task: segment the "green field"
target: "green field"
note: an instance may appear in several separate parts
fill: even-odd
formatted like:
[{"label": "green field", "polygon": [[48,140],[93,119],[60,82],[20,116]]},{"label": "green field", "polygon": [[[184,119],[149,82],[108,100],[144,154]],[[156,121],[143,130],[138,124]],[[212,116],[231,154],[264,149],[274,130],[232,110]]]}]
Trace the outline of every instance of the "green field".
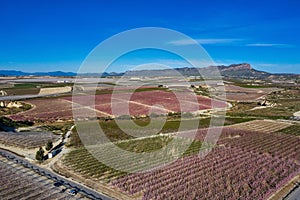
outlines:
[{"label": "green field", "polygon": [[[65,165],[73,171],[82,175],[83,177],[95,179],[99,180],[110,181],[113,179],[121,176],[127,174],[126,172],[122,172],[111,168],[102,163],[95,158],[88,150],[83,147],[81,147],[71,151],[65,156],[63,160],[64,165]],[[157,136],[143,139],[122,141],[115,143],[118,147],[124,150],[137,153],[153,152],[158,150],[167,145],[170,141],[174,140],[180,144],[188,139],[178,138],[173,138],[166,136]],[[193,141],[189,147],[182,156],[187,156],[198,153],[200,149],[207,148],[207,145],[203,146],[200,141]],[[111,155],[112,159],[116,159],[116,161],[121,162],[120,159],[124,159],[124,162],[130,162],[130,159],[127,160],[125,156],[119,155],[114,158],[114,155]],[[103,148],[99,147],[95,152],[100,153],[107,153],[107,155],[110,155],[108,149],[107,151],[104,144]],[[133,168],[136,166],[132,166]]]},{"label": "green field", "polygon": [[34,82],[31,82],[27,83],[15,83],[14,86],[15,87],[4,89],[8,94],[9,95],[23,95],[34,94],[38,94],[40,90],[40,88],[44,88],[59,87],[71,86],[74,84],[72,83],[54,83]]},{"label": "green field", "polygon": [[281,133],[293,135],[300,136],[300,125],[294,125],[289,127],[288,127],[282,130],[278,131],[278,133]]},{"label": "green field", "polygon": [[[150,134],[147,132],[152,132],[154,134],[177,132],[181,125],[181,130],[189,130],[199,128],[207,128],[210,126],[211,118],[195,119],[196,118],[188,119],[182,119],[184,120],[177,119],[167,120],[163,125],[162,129],[160,130],[156,127],[160,127],[162,120],[159,118],[153,119],[151,122],[151,126],[147,126],[150,122],[149,118],[144,119],[126,120],[119,120],[118,125],[115,120],[107,120],[109,121],[102,120],[98,123],[108,139],[114,142],[122,140],[133,139],[134,137],[125,133],[119,126],[126,127],[126,133],[135,133],[135,135],[140,133],[140,137]],[[244,122],[254,120],[255,118],[226,117],[225,120],[224,125],[230,125]],[[77,133],[75,128],[71,137],[70,142],[68,146],[78,147],[81,146],[81,141]],[[216,120],[211,124],[214,126],[223,126],[221,119],[216,118]],[[129,122],[133,122],[141,127],[141,129],[138,129]],[[82,125],[89,127],[91,122],[83,122]]]}]

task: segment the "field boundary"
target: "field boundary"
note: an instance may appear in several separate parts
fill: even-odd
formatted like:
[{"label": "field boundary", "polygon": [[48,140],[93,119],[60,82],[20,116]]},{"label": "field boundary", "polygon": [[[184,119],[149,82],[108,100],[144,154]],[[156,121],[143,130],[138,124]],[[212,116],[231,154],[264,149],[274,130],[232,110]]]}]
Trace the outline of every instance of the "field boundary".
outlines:
[{"label": "field boundary", "polygon": [[121,192],[115,187],[110,186],[106,186],[105,183],[101,183],[100,181],[97,182],[93,180],[84,178],[83,176],[74,173],[61,163],[61,159],[52,165],[51,168],[53,171],[67,178],[70,178],[80,183],[96,190],[97,191],[115,199],[130,200],[136,200],[140,199],[140,196],[130,196]]},{"label": "field boundary", "polygon": [[268,198],[268,200],[272,200],[285,199],[290,192],[293,191],[293,190],[298,182],[300,181],[300,174],[297,175],[286,184],[279,189],[278,191]]}]

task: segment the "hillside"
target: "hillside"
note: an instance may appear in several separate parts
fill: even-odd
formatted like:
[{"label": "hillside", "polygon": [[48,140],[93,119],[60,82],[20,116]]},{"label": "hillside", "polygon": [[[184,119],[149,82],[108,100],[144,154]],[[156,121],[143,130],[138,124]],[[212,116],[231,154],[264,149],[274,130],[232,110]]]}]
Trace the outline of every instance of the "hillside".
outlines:
[{"label": "hillside", "polygon": [[252,68],[250,64],[244,63],[240,64],[235,64],[227,66],[222,65],[220,66],[211,66],[203,68],[176,68],[175,71],[173,69],[155,70],[129,71],[125,73],[125,75],[130,76],[166,76],[177,75],[194,76],[202,74],[206,74],[207,76],[211,75],[212,76],[219,75],[217,74],[211,74],[216,72],[218,68],[220,75],[221,75],[225,77],[234,77],[245,78],[258,77],[262,78],[263,77],[267,77],[271,75],[270,73],[259,71]]},{"label": "hillside", "polygon": [[[208,77],[212,77],[221,75],[226,78],[230,78],[259,79],[274,79],[278,78],[283,79],[291,79],[300,78],[300,75],[292,74],[274,74],[254,69],[250,64],[246,63],[239,64],[234,64],[227,66],[223,65],[215,66],[210,66],[202,68],[191,68],[187,67],[171,69],[148,70],[126,71],[125,73],[115,72],[111,72],[109,73],[105,72],[101,74],[99,73],[90,73],[78,74],[79,76],[100,76],[104,77],[111,76],[164,76],[177,76],[181,75],[188,76],[198,76],[202,75]],[[8,70],[0,70],[0,76],[76,76],[77,74],[72,72],[64,72],[60,71],[52,72],[41,72],[29,73],[20,71]]]}]

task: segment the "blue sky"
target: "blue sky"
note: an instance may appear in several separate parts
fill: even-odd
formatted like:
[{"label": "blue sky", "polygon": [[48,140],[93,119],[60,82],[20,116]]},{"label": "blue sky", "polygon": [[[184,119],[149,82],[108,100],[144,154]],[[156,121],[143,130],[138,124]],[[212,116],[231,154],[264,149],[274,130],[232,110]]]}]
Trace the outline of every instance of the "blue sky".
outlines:
[{"label": "blue sky", "polygon": [[[13,69],[31,72],[36,71],[77,71],[82,62],[92,49],[102,41],[120,32],[130,29],[142,27],[163,27],[179,31],[195,39],[202,45],[217,64],[226,64],[247,62],[257,69],[275,72],[300,73],[300,2],[296,0],[272,0],[250,1],[246,0],[178,1],[155,0],[143,1],[103,1],[99,0],[75,1],[52,0],[46,1],[18,0],[1,0],[0,5],[0,69]],[[178,67],[172,56],[168,58],[164,55],[155,54],[155,58],[150,54],[148,58],[145,52],[145,56],[137,55],[139,59],[143,58],[145,62],[152,61],[169,60],[174,67]],[[125,71],[127,66],[135,64],[132,56],[114,70]],[[175,41],[175,45],[190,45],[185,41]]]}]

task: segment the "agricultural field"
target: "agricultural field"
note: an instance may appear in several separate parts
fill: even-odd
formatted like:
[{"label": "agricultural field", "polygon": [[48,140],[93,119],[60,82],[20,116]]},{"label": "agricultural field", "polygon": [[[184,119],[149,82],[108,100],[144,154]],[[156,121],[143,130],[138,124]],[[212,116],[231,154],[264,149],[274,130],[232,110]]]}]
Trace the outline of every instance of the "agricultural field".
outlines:
[{"label": "agricultural field", "polygon": [[26,149],[32,149],[36,148],[40,146],[44,146],[48,141],[56,142],[59,138],[59,135],[55,135],[50,132],[0,132],[0,143],[6,146],[13,146]]},{"label": "agricultural field", "polygon": [[234,129],[245,130],[253,131],[257,131],[267,133],[273,133],[289,127],[293,125],[290,123],[273,121],[269,120],[253,120],[253,121],[242,123],[229,126]]},{"label": "agricultural field", "polygon": [[[71,172],[81,176],[86,179],[95,181],[99,183],[99,181],[109,183],[113,179],[126,175],[128,173],[114,169],[100,162],[93,156],[94,155],[101,155],[99,154],[109,155],[109,159],[111,163],[125,165],[125,164],[133,170],[143,169],[148,167],[149,163],[141,161],[137,163],[133,163],[129,157],[125,154],[120,155],[112,154],[111,147],[112,149],[113,144],[105,144],[102,146],[89,149],[89,151],[84,147],[82,146],[73,150],[69,153],[63,158],[62,163],[63,167],[67,169]],[[164,147],[173,140],[175,140],[175,144],[179,146],[186,140],[181,138],[174,138],[169,136],[163,135],[165,136],[159,136],[151,137],[143,139],[136,139],[120,141],[113,143],[120,148],[127,151],[131,152],[140,153],[145,153],[154,152]],[[184,153],[184,156],[192,155],[199,151],[200,149],[206,147],[199,141],[193,141]],[[164,155],[158,156],[158,159],[155,159],[153,163],[150,163],[150,165],[156,166],[158,162],[162,163],[166,162],[166,158],[170,153],[174,156],[174,151],[175,153],[179,150],[175,150],[163,152],[168,155]],[[93,152],[92,156],[90,152]]]},{"label": "agricultural field", "polygon": [[[72,103],[63,99],[56,98],[50,99],[39,99],[27,100],[26,103],[31,104],[33,108],[29,110],[12,115],[7,116],[11,119],[15,121],[22,121],[43,122],[48,122],[65,121],[72,120],[73,118]],[[83,108],[79,107],[81,108],[76,108],[78,111],[83,113],[82,117],[89,117],[85,115],[84,116],[85,110],[87,108]],[[96,112],[98,116],[101,117],[106,116],[101,113]]]},{"label": "agricultural field", "polygon": [[[125,133],[124,130],[128,133],[133,133],[140,136],[151,135],[162,134],[175,133],[179,130],[179,126],[181,131],[185,131],[193,129],[197,129],[208,128],[210,125],[215,126],[223,126],[222,120],[216,118],[215,120],[211,122],[211,118],[209,117],[201,119],[195,118],[189,118],[183,119],[177,116],[170,116],[160,129],[157,128],[161,126],[163,120],[159,117],[151,119],[147,118],[143,118],[130,120],[126,119],[117,121],[118,123],[114,120],[100,120],[99,124],[106,136],[110,141],[115,142],[122,140],[126,140],[134,138],[134,137]],[[78,147],[82,146],[81,141],[79,137],[75,128],[70,138],[70,142],[66,145]],[[234,124],[253,120],[253,118],[225,118],[224,125],[230,125]],[[91,124],[89,122],[83,122],[80,124],[89,128]],[[135,124],[141,127],[141,129],[137,129],[136,126],[132,126]],[[120,126],[124,128],[122,130]],[[148,124],[151,122],[151,125]]]},{"label": "agricultural field", "polygon": [[62,199],[77,199],[70,195],[66,192],[62,193],[61,190],[64,188],[54,187],[54,181],[47,178],[38,174],[34,171],[29,168],[25,168],[24,166],[13,161],[9,160],[1,155],[0,156],[0,181],[1,179],[0,186],[0,200],[19,199],[39,199],[43,200]]},{"label": "agricultural field", "polygon": [[[269,87],[260,87],[254,88],[246,87],[242,87],[235,85],[231,84],[227,84],[225,85],[226,95],[226,99],[229,101],[234,101],[249,102],[255,101],[271,93],[271,92],[280,90],[281,89]],[[216,91],[218,91],[218,87],[217,86]]]},{"label": "agricultural field", "polygon": [[290,126],[284,129],[279,130],[278,133],[283,133],[293,135],[300,136],[300,125],[293,125],[291,126]]},{"label": "agricultural field", "polygon": [[[8,94],[9,95],[35,95],[40,93],[41,88],[45,88],[58,87],[72,86],[72,84],[70,83],[65,83],[47,82],[11,82],[11,87],[9,88],[3,88]],[[0,88],[1,90],[1,85]]]},{"label": "agricultural field", "polygon": [[227,114],[231,116],[240,117],[254,117],[266,119],[290,119],[294,113],[300,111],[300,94],[299,90],[291,89],[293,90],[286,90],[276,91],[269,94],[263,98],[273,105],[268,107],[260,106],[260,109],[253,109],[259,106],[256,102],[237,102],[233,103],[233,109],[228,110]]},{"label": "agricultural field", "polygon": [[[131,97],[127,92],[118,93],[112,97],[112,94],[104,94],[94,96],[96,97],[80,96],[60,98],[39,99],[27,100],[26,103],[30,104],[34,107],[30,110],[7,116],[11,119],[17,121],[54,122],[59,120],[63,121],[72,120],[73,116],[72,107],[72,101],[75,103],[74,108],[79,115],[78,118],[85,119],[90,117],[90,112],[94,111],[97,117],[110,117],[126,115],[137,116],[144,116],[152,114],[150,113],[163,114],[167,114],[171,112],[194,112],[200,110],[212,109],[212,104],[216,108],[224,108],[228,105],[221,101],[213,100],[206,97],[198,96],[197,95],[196,102],[191,102],[189,96],[179,97],[184,100],[180,104],[173,93],[161,90],[151,90],[147,88],[139,92],[135,92]],[[95,108],[91,108],[92,102],[95,101]],[[127,109],[125,105],[129,105]]]},{"label": "agricultural field", "polygon": [[209,156],[204,159],[199,159],[197,155],[192,156],[179,160],[173,164],[160,170],[155,171],[148,173],[130,175],[114,180],[112,184],[123,191],[128,193],[130,196],[138,193],[143,194],[143,199],[192,199],[196,198],[205,199],[264,199],[281,187],[285,183],[289,181],[293,176],[299,173],[300,167],[291,160],[281,159],[274,159],[265,155],[260,155],[256,152],[250,153],[237,148],[216,148]]},{"label": "agricultural field", "polygon": [[[281,123],[277,127],[271,130],[269,124],[265,123],[266,133],[263,128],[258,128],[256,131],[244,130],[228,127],[225,128],[219,127],[212,128],[222,132],[219,140],[217,144],[209,154],[204,158],[197,157],[200,149],[209,147],[209,145],[204,145],[203,141],[208,129],[199,129],[190,148],[184,153],[182,158],[170,164],[158,169],[154,169],[150,171],[134,174],[130,174],[115,170],[101,163],[94,157],[83,147],[78,148],[70,152],[63,160],[63,166],[73,173],[96,182],[100,180],[104,183],[122,193],[126,193],[130,198],[143,199],[191,199],[195,198],[206,199],[265,199],[269,197],[291,180],[295,176],[300,173],[300,140],[295,136],[282,133],[272,133],[273,131],[284,130]],[[175,136],[163,136],[139,140],[128,140],[116,143],[121,148],[139,153],[153,151],[160,148],[164,145],[168,144],[169,140],[180,139],[180,140],[191,139],[190,130]],[[112,155],[110,158],[118,163],[127,163],[131,160],[123,155]],[[131,168],[141,167],[141,163],[130,163]],[[103,153],[106,148],[103,147],[98,153]]]},{"label": "agricultural field", "polygon": [[[179,93],[177,98],[174,93],[161,90],[153,90],[147,91],[142,90],[142,91],[133,93],[133,94],[123,92],[114,94],[96,95],[95,100],[95,108],[100,111],[107,113],[110,115],[114,114],[111,107],[114,106],[114,111],[116,111],[116,115],[122,115],[129,114],[134,116],[137,115],[148,115],[152,106],[151,112],[159,114],[165,114],[169,112],[191,112],[199,110],[211,109],[213,104],[217,108],[223,108],[227,106],[224,102],[213,100],[206,97],[198,96],[196,97],[190,96],[185,93]],[[92,99],[88,99],[84,96],[78,96],[72,99],[71,97],[65,99],[70,101],[73,100],[73,102],[86,106],[90,105]],[[128,111],[124,108],[124,104],[128,104],[129,101],[129,113],[125,112]],[[196,102],[191,102],[194,97]],[[181,102],[176,99],[179,98]]]},{"label": "agricultural field", "polygon": [[[233,106],[227,113],[224,124],[217,112],[213,112],[215,121],[211,121],[211,113],[205,111],[215,108],[221,108],[219,114],[229,105],[225,102],[198,95],[195,102],[192,101],[193,97],[186,94],[181,89],[178,93],[181,105],[174,94],[166,88],[156,88],[149,86],[140,88],[131,95],[132,87],[120,87],[114,92],[106,85],[101,89],[97,88],[95,96],[84,96],[80,94],[73,97],[69,96],[30,99],[24,101],[25,105],[30,105],[31,109],[15,112],[5,115],[10,123],[17,128],[21,121],[34,124],[47,130],[59,133],[66,133],[73,124],[73,108],[78,114],[79,123],[91,128],[88,113],[95,112],[102,129],[109,140],[100,143],[96,146],[83,146],[75,127],[63,148],[67,148],[51,166],[54,171],[78,181],[116,199],[250,199],[267,199],[272,195],[281,190],[291,179],[300,174],[300,153],[299,126],[289,122],[274,121],[265,119],[289,118],[293,113],[300,110],[298,93],[294,91],[280,91],[276,88],[260,87],[254,88],[231,85],[225,85],[228,92],[227,98],[232,101]],[[58,141],[58,136],[51,133],[19,132],[0,132],[0,142],[4,145],[30,149],[45,145],[49,140]],[[155,152],[165,147],[168,149],[159,156],[154,156],[150,164],[144,160],[134,160],[129,154],[112,152],[114,145],[125,151],[140,154]],[[139,173],[129,173],[113,167],[107,166],[92,155],[108,155],[107,161],[119,167],[126,166],[129,171],[148,169]],[[254,110],[259,106],[257,102],[262,99],[272,102],[275,106]],[[207,132],[210,131],[210,137],[218,139],[215,145],[206,142]],[[199,157],[199,151],[213,149],[205,158]],[[181,146],[187,143],[192,143],[184,152],[180,152]],[[175,142],[174,147],[167,147],[171,142]],[[168,120],[160,127],[164,117]],[[89,133],[96,133],[93,129],[89,128]],[[180,158],[171,163],[173,158]],[[69,195],[58,198],[69,198]],[[26,193],[30,188],[26,185]],[[90,107],[94,102],[96,107]],[[191,113],[198,113],[197,117]],[[178,134],[179,126],[182,130]],[[196,130],[196,136],[192,130]],[[217,133],[221,133],[219,139]]]}]

